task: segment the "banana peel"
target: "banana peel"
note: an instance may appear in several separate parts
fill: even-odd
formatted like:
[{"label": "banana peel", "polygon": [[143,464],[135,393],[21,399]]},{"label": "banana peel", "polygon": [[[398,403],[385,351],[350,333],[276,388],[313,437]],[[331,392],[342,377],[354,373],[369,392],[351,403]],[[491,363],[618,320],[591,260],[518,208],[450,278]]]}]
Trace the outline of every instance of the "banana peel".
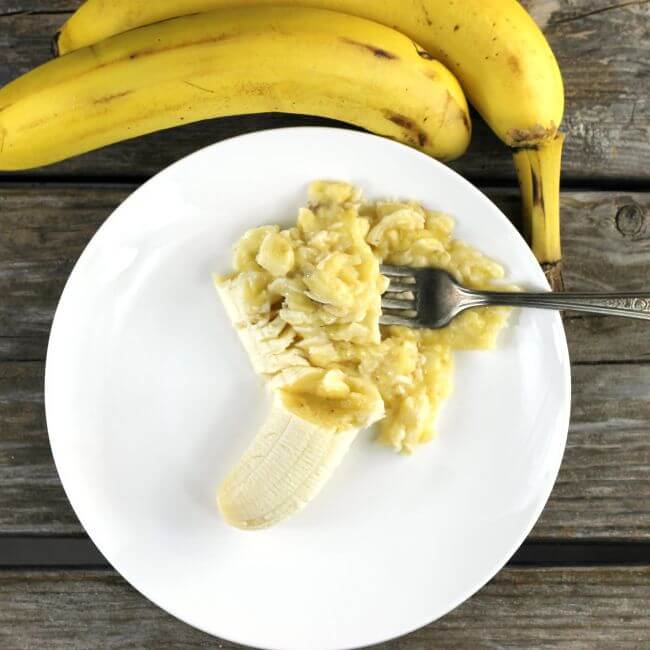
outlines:
[{"label": "banana peel", "polygon": [[564,290],[561,265],[562,254],[560,235],[560,183],[561,161],[564,135],[559,131],[552,140],[532,146],[513,150],[513,156],[517,175],[521,190],[523,227],[524,234],[538,260],[542,266],[548,281],[554,291]]}]

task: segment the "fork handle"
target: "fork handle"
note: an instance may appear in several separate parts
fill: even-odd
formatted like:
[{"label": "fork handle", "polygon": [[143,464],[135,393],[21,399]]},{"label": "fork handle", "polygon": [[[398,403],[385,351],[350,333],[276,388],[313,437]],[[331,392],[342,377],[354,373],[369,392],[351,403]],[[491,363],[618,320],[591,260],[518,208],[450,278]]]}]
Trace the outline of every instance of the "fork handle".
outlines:
[{"label": "fork handle", "polygon": [[468,299],[467,306],[491,305],[577,311],[650,320],[650,293],[555,293],[551,292],[545,293],[476,292],[468,291],[466,295]]}]

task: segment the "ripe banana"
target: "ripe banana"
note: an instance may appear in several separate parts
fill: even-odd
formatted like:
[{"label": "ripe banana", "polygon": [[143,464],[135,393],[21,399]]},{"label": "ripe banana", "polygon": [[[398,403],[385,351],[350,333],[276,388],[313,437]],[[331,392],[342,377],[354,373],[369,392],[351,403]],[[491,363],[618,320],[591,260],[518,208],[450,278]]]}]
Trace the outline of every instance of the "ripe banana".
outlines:
[{"label": "ripe banana", "polygon": [[[515,148],[515,162],[520,178],[536,177],[540,184],[534,196],[546,198],[543,203],[532,204],[530,194],[522,185],[524,225],[532,237],[531,244],[541,262],[553,265],[560,260],[559,231],[559,179],[562,144],[553,141],[563,116],[564,96],[561,74],[554,56],[542,33],[517,0],[460,0],[445,2],[436,0],[282,0],[283,5],[323,8],[363,17],[393,27],[418,42],[432,55],[444,63],[459,79],[469,99],[497,135],[510,147]],[[133,28],[181,15],[200,12],[224,6],[269,5],[279,0],[110,0],[87,0],[63,26],[56,38],[59,52],[63,54]],[[518,147],[527,147],[527,154],[518,154]]]},{"label": "ripe banana", "polygon": [[244,302],[239,293],[240,287],[230,280],[225,280],[215,277],[214,284],[220,298],[246,352],[256,374],[269,379],[284,369],[289,368],[305,367],[309,365],[305,358],[295,349],[289,349],[294,340],[295,335],[291,329],[286,327],[286,322],[277,317],[269,321],[264,320],[253,325],[249,324],[242,306]]},{"label": "ripe banana", "polygon": [[238,528],[253,529],[267,527],[287,518],[299,510],[315,497],[340,463],[360,429],[337,432],[334,428],[328,428],[311,423],[299,417],[286,408],[280,395],[276,394],[271,410],[264,424],[237,464],[220,486],[217,498],[219,510],[227,523]]},{"label": "ripe banana", "polygon": [[[227,523],[238,528],[249,529],[268,527],[293,515],[316,496],[338,466],[359,431],[380,419],[384,414],[383,403],[377,389],[354,379],[347,380],[354,388],[367,391],[356,407],[341,427],[341,415],[346,411],[335,403],[320,400],[303,386],[311,377],[325,375],[326,371],[309,367],[303,357],[286,351],[290,341],[282,330],[287,324],[278,318],[255,325],[247,324],[242,299],[236,283],[226,279],[215,278],[215,286],[255,370],[269,381],[267,386],[274,390],[274,402],[265,422],[244,454],[220,486],[217,497],[219,510]],[[318,407],[321,402],[331,406],[319,415]]]},{"label": "ripe banana", "polygon": [[[322,8],[358,16],[393,27],[422,45],[432,55],[443,62],[460,80],[469,98],[500,138],[510,146],[530,145],[551,139],[555,134],[563,114],[563,87],[558,65],[544,36],[517,0],[457,0],[453,3],[434,0],[283,0],[282,5]],[[276,4],[277,0],[112,0],[87,0],[63,26],[57,38],[59,52],[63,54],[134,28],[175,17],[225,7],[253,5],[264,6]]]},{"label": "ripe banana", "polygon": [[115,142],[177,125],[217,116],[272,111],[314,114],[346,121],[406,143],[445,160],[462,154],[470,141],[470,124],[465,98],[455,78],[442,64],[419,56],[420,49],[410,39],[389,28],[355,17],[321,10],[271,7],[230,9],[179,18],[136,29],[47,63],[0,89],[0,170],[18,170],[51,163]]}]

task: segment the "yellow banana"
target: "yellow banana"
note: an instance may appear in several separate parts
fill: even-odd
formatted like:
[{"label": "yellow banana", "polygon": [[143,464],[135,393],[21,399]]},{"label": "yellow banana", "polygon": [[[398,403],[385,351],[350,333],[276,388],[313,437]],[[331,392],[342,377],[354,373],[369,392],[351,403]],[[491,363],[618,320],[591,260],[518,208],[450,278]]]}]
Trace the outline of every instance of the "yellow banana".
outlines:
[{"label": "yellow banana", "polygon": [[560,259],[558,197],[551,198],[559,186],[561,147],[553,142],[563,115],[564,101],[562,78],[555,58],[542,33],[517,0],[363,0],[155,0],[87,0],[65,24],[57,37],[59,53],[65,53],[139,26],[178,16],[226,6],[267,5],[279,2],[284,5],[323,8],[363,17],[393,27],[419,43],[432,55],[444,63],[459,79],[467,96],[497,135],[511,148],[527,147],[528,154],[517,156],[516,164],[524,178],[531,174],[531,163],[537,167],[538,179],[548,185],[539,189],[539,194],[549,198],[541,208],[524,199],[524,224],[533,237],[532,245],[541,262],[554,263]]},{"label": "yellow banana", "polygon": [[268,7],[228,9],[179,18],[136,29],[47,63],[0,89],[0,170],[18,170],[52,163],[108,144],[185,123],[218,116],[271,111],[313,114],[343,120],[412,145],[438,158],[451,159],[465,152],[471,131],[466,101],[457,80],[441,63],[421,57],[419,46],[395,30],[357,17],[309,8]]},{"label": "yellow banana", "polygon": [[522,202],[525,210],[524,229],[526,237],[530,241],[535,257],[546,265],[547,278],[554,289],[563,289],[562,278],[558,264],[561,258],[559,207],[561,154],[564,140],[563,133],[558,133],[554,139],[537,146],[515,150],[513,156],[522,194]]},{"label": "yellow banana", "polygon": [[279,0],[124,0],[87,0],[61,29],[57,39],[59,52],[63,54],[134,28],[172,18],[224,7],[280,4],[290,6],[322,8],[358,16],[393,27],[422,45],[433,57],[443,62],[460,80],[469,98],[500,138],[510,146],[528,145],[551,139],[555,134],[563,114],[563,93],[562,80],[555,58],[542,33],[517,0],[458,0],[451,2],[436,0]]}]

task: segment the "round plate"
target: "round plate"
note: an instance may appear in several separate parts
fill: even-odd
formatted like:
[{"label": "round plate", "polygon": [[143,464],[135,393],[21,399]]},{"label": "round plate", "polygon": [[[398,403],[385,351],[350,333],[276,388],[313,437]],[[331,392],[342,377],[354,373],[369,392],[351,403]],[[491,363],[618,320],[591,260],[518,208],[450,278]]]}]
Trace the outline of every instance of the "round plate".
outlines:
[{"label": "round plate", "polygon": [[457,218],[456,235],[505,265],[508,280],[531,289],[549,289],[539,265],[513,226],[484,195],[447,167],[412,149],[372,135],[330,128],[293,128],[245,135],[208,147],[169,167],[138,189],[109,218],[89,243],[68,280],[53,323],[47,358],[45,397],[49,435],[60,478],[80,521],[106,558],[139,591],[176,617],[204,631],[237,642],[270,649],[342,649],[376,643],[410,631],[440,617],[474,593],[500,569],[525,538],[541,512],[556,477],[566,440],[570,400],[569,360],[561,320],[556,313],[529,310],[514,314],[497,351],[456,353],[455,390],[439,417],[439,437],[410,457],[398,455],[372,441],[370,431],[360,436],[342,465],[318,498],[296,517],[267,531],[243,532],[225,526],[215,506],[216,488],[255,434],[270,404],[212,287],[211,273],[230,269],[232,245],[246,229],[269,223],[293,224],[311,179],[341,179],[360,185],[368,198],[409,197]]}]

